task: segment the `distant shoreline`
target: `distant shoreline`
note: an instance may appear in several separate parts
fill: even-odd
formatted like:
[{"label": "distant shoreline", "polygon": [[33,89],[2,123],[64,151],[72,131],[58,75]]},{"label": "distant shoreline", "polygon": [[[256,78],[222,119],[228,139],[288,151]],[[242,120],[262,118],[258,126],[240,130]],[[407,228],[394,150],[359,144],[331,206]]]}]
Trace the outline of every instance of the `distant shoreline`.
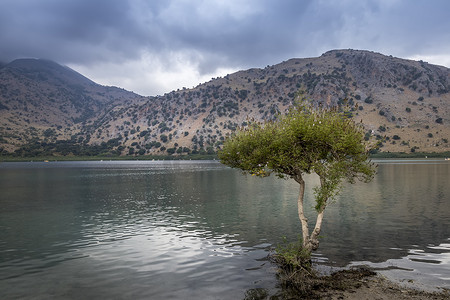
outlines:
[{"label": "distant shoreline", "polygon": [[[0,156],[0,162],[19,162],[42,161],[88,161],[109,160],[113,161],[122,160],[138,160],[142,161],[155,160],[218,160],[217,155],[188,154],[190,155],[154,155],[132,156],[69,156],[71,155],[63,156],[53,156],[31,157]],[[370,157],[375,159],[382,158],[446,158],[450,157],[450,151],[445,152],[434,152],[430,153],[422,152],[407,153],[403,152],[380,152],[375,154],[371,154]]]},{"label": "distant shoreline", "polygon": [[450,151],[445,151],[447,152],[433,152],[429,153],[425,152],[414,152],[410,153],[402,152],[380,152],[375,154],[371,154],[369,158],[446,158],[450,157]]},{"label": "distant shoreline", "polygon": [[171,161],[180,160],[218,160],[217,155],[204,155],[197,154],[193,155],[185,155],[179,156],[171,155],[173,156],[166,155],[138,156],[68,156],[54,156],[32,157],[18,157],[6,156],[0,157],[0,162],[20,162],[41,161],[39,162],[48,161],[102,161],[144,161],[173,160]]}]

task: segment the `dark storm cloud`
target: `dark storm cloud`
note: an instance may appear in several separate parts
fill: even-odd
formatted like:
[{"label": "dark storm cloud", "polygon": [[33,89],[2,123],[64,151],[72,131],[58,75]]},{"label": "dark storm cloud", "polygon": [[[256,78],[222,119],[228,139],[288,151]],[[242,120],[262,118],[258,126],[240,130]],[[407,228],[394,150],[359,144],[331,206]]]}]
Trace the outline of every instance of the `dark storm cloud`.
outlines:
[{"label": "dark storm cloud", "polygon": [[162,60],[167,51],[187,51],[192,53],[192,59],[197,60],[204,72],[209,72],[222,64],[240,65],[261,62],[295,47],[297,37],[294,33],[298,30],[301,17],[309,1],[255,1],[246,3],[227,1],[220,2],[206,1],[88,1],[84,0],[72,1],[44,0],[39,1],[7,0],[2,2],[0,13],[1,26],[0,33],[0,55],[3,60],[9,60],[20,57],[44,57],[67,63],[86,63],[91,61],[132,59],[144,51],[155,53],[161,52]]},{"label": "dark storm cloud", "polygon": [[245,65],[260,64],[284,53],[294,52],[298,38],[296,34],[300,28],[301,20],[310,1],[253,1],[249,6],[241,5],[237,2],[228,6],[214,5],[207,7],[198,7],[186,5],[176,10],[168,12],[168,22],[161,21],[164,25],[164,32],[168,36],[167,41],[174,49],[178,47],[200,51],[203,55],[200,62],[205,72],[211,71],[217,63],[235,66],[244,64]]},{"label": "dark storm cloud", "polygon": [[202,0],[127,0],[1,0],[0,5],[0,62],[22,57],[48,58],[64,64],[73,64],[86,67],[90,65],[136,63],[149,56],[159,68],[173,72],[183,64],[195,67],[199,74],[213,74],[220,68],[237,69],[261,67],[294,57],[305,57],[318,56],[328,50],[340,48],[366,49],[400,57],[427,56],[447,56],[450,51],[450,2],[445,0],[416,1],[412,0],[344,0],[340,1],[326,0]]},{"label": "dark storm cloud", "polygon": [[23,56],[44,57],[71,63],[87,62],[91,60],[118,60],[131,59],[139,55],[142,50],[153,52],[166,51],[194,51],[202,67],[207,72],[215,68],[215,64],[251,65],[302,54],[321,54],[317,51],[345,46],[352,47],[358,46],[399,49],[404,54],[411,53],[410,47],[417,47],[416,52],[437,43],[448,43],[449,22],[447,1],[233,1],[162,1],[82,0],[72,1],[50,0],[2,0],[0,12],[0,55],[4,60]]},{"label": "dark storm cloud", "polygon": [[[69,1],[47,0],[40,1],[8,0],[2,0],[0,14],[0,54],[2,58],[33,57],[44,57],[67,62],[80,62],[101,59],[116,59],[122,56],[133,56],[137,55],[136,45],[145,37],[139,24],[135,22],[128,3],[124,1],[111,0],[91,1]],[[116,54],[110,58],[106,57],[111,54]]]}]

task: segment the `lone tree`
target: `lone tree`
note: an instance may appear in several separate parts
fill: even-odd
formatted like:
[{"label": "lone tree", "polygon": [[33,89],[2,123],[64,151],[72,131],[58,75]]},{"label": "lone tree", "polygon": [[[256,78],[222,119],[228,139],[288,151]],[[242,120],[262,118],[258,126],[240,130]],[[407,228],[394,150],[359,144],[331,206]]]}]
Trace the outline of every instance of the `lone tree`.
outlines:
[{"label": "lone tree", "polygon": [[[339,107],[327,107],[315,106],[304,100],[291,108],[287,113],[276,120],[264,123],[252,122],[248,127],[239,129],[229,138],[225,142],[219,156],[222,163],[231,167],[240,169],[247,173],[261,177],[268,176],[273,173],[282,178],[292,178],[301,185],[298,200],[298,214],[302,226],[303,248],[309,253],[318,248],[319,244],[318,238],[320,234],[324,211],[330,201],[339,193],[341,185],[345,180],[353,184],[356,179],[366,182],[370,181],[374,176],[376,167],[369,159],[368,155],[371,147],[364,138],[365,134],[362,124],[355,123],[350,117],[348,112]],[[308,220],[304,213],[304,200],[305,182],[302,176],[315,172],[320,177],[320,185],[314,188],[315,202],[315,208],[317,215],[315,226],[310,234],[308,226]]]}]

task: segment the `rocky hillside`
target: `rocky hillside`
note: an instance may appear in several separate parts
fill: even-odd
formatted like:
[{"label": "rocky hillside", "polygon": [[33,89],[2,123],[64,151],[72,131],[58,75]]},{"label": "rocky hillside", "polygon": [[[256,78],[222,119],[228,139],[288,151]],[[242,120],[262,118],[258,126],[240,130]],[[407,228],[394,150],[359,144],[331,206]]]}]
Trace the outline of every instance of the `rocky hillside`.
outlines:
[{"label": "rocky hillside", "polygon": [[450,135],[450,69],[420,61],[405,60],[367,51],[351,50],[332,50],[317,58],[293,59],[262,69],[252,69],[213,79],[192,89],[182,89],[157,97],[144,97],[116,88],[100,86],[69,69],[48,61],[34,60],[20,60],[3,66],[0,70],[0,147],[3,151],[17,155],[56,154],[102,154],[121,155],[212,153],[218,149],[228,133],[240,126],[245,126],[249,118],[261,120],[275,118],[278,113],[282,113],[291,105],[298,90],[303,90],[309,99],[334,105],[341,103],[346,99],[357,106],[353,113],[355,119],[363,122],[367,130],[367,137],[371,136],[383,142],[380,151],[403,152],[441,152],[450,150],[448,139]]},{"label": "rocky hillside", "polygon": [[[20,59],[12,62],[0,68],[0,147],[5,152],[11,152],[23,145],[32,145],[42,142],[49,143],[58,140],[69,140],[76,134],[89,131],[89,127],[95,127],[95,123],[109,113],[111,109],[119,107],[127,107],[143,99],[143,97],[116,87],[107,87],[99,85],[78,73],[68,68],[51,61],[31,59]],[[83,134],[76,137],[85,141],[90,138]]]}]

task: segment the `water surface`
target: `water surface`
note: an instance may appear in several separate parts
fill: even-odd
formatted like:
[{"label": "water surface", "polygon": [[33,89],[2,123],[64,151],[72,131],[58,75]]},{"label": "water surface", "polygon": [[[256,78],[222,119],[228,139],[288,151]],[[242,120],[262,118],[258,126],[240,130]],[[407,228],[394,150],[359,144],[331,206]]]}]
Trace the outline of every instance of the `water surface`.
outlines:
[{"label": "water surface", "polygon": [[[107,162],[0,163],[0,289],[4,298],[54,299],[105,298],[197,299],[240,299],[247,289],[259,287],[275,289],[274,267],[266,259],[269,247],[279,242],[283,236],[293,241],[301,231],[296,211],[298,186],[295,182],[271,177],[262,179],[243,175],[216,162],[181,161],[173,162],[140,161]],[[450,189],[448,183],[450,164],[442,160],[392,160],[379,162],[378,174],[370,184],[347,185],[338,200],[326,209],[323,236],[316,261],[335,267],[365,263],[387,271],[388,276],[400,279],[411,279],[425,286],[450,287]],[[310,188],[318,182],[316,177],[308,176],[306,184]],[[308,188],[306,200],[311,200],[311,192]]]}]

